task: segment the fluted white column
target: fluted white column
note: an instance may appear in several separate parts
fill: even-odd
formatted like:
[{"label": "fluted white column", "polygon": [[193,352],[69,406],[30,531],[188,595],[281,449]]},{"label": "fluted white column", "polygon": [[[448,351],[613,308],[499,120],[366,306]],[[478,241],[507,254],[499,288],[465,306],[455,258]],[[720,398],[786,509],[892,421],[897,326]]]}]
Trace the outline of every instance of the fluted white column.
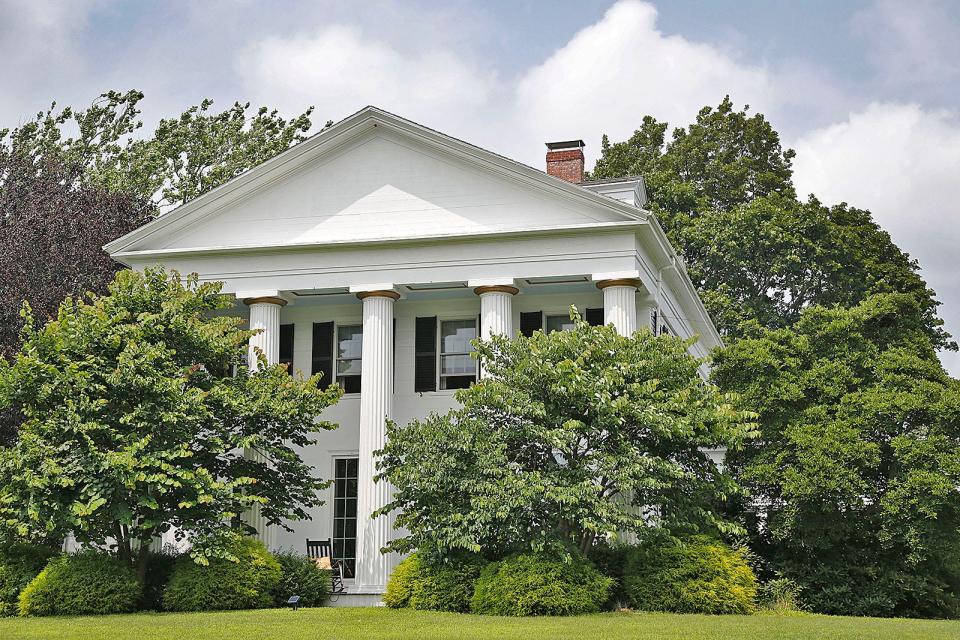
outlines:
[{"label": "fluted white column", "polygon": [[604,324],[613,324],[620,335],[631,336],[637,329],[637,314],[636,293],[640,285],[639,280],[628,278],[601,280],[596,285],[603,290],[604,306]]},{"label": "fluted white column", "polygon": [[[249,326],[251,330],[260,330],[250,338],[248,348],[248,366],[255,371],[259,366],[256,349],[263,351],[268,367],[279,363],[280,317],[280,310],[288,301],[274,296],[243,299],[249,307]],[[273,548],[274,536],[273,527],[267,525],[261,514],[259,505],[254,505],[242,518],[257,530],[257,538],[269,548]],[[262,460],[261,454],[252,449],[244,449],[244,457],[255,460]]]},{"label": "fluted white column", "polygon": [[358,293],[363,303],[362,369],[360,405],[357,525],[357,542],[356,589],[357,593],[383,593],[392,570],[400,560],[395,553],[383,554],[379,551],[392,537],[395,518],[391,515],[372,518],[373,513],[391,501],[393,488],[389,483],[373,481],[377,472],[374,452],[383,448],[386,442],[386,421],[392,416],[393,394],[393,304],[400,295],[390,289]]},{"label": "fluted white column", "polygon": [[[480,298],[481,304],[480,325],[480,335],[483,340],[489,340],[494,334],[509,337],[513,337],[513,322],[512,299],[519,291],[516,287],[507,285],[485,285],[476,287],[474,291]],[[481,378],[489,375],[481,365],[480,372]]]}]

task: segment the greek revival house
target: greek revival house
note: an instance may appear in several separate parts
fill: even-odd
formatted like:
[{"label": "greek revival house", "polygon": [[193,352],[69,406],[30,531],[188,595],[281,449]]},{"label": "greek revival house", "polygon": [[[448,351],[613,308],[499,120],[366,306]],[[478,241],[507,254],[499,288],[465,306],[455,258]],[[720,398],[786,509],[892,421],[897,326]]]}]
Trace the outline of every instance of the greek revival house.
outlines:
[{"label": "greek revival house", "polygon": [[721,341],[684,270],[655,218],[643,209],[645,194],[642,178],[584,182],[582,141],[548,143],[544,172],[369,106],[233,180],[105,246],[114,259],[135,269],[158,264],[224,284],[224,291],[237,298],[236,313],[249,314],[250,327],[261,331],[250,340],[270,361],[287,363],[294,374],[323,372],[323,380],[340,384],[347,392],[327,416],[341,428],[319,436],[319,444],[302,453],[322,476],[335,479],[324,504],[309,521],[293,523],[294,532],[261,530],[268,547],[303,549],[305,539],[332,539],[334,553],[349,569],[348,591],[357,594],[381,594],[397,558],[378,553],[393,531],[387,518],[370,519],[370,514],[388,501],[389,487],[375,482],[373,452],[383,445],[386,418],[402,423],[453,407],[455,390],[472,384],[481,373],[470,354],[472,338],[569,328],[569,307],[574,304],[591,323],[611,323],[625,335],[647,326],[656,331],[700,339],[691,349],[700,358]]}]

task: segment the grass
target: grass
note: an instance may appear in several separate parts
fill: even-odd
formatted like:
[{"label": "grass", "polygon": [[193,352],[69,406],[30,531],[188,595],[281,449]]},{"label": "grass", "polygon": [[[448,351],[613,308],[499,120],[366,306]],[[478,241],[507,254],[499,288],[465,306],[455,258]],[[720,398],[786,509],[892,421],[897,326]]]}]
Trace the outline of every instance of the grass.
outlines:
[{"label": "grass", "polygon": [[727,640],[740,638],[754,640],[884,640],[931,640],[960,638],[960,621],[945,621],[836,617],[812,615],[709,616],[641,613],[615,613],[565,618],[526,618],[520,619],[371,608],[321,608],[296,611],[276,610],[182,614],[140,614],[91,617],[0,619],[0,638],[7,640],[103,640],[195,640],[346,640],[369,638],[380,640],[421,639],[510,639],[535,640],[540,638],[582,640],[589,638],[645,640]]}]

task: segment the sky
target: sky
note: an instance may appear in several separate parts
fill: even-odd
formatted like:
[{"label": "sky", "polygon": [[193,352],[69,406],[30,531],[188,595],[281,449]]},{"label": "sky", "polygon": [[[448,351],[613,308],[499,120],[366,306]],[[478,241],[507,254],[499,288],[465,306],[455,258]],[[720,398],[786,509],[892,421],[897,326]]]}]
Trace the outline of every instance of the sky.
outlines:
[{"label": "sky", "polygon": [[[809,0],[802,2],[759,0],[589,0],[395,1],[207,0],[203,2],[89,0],[0,0],[0,128],[19,125],[55,100],[61,105],[86,106],[103,90],[140,88],[145,94],[143,118],[147,127],[209,97],[223,108],[237,100],[276,107],[291,117],[313,105],[315,124],[339,120],[369,103],[534,166],[542,166],[545,140],[584,138],[589,168],[596,158],[604,132],[614,140],[626,139],[647,113],[676,126],[688,124],[703,105],[716,105],[728,93],[736,105],[764,113],[796,152],[794,179],[800,194],[813,193],[826,204],[844,202],[870,210],[896,243],[920,263],[924,277],[936,291],[947,330],[960,337],[960,278],[955,277],[960,238],[960,86],[960,2],[949,0]],[[950,373],[960,377],[960,355],[949,352],[941,356]]]}]

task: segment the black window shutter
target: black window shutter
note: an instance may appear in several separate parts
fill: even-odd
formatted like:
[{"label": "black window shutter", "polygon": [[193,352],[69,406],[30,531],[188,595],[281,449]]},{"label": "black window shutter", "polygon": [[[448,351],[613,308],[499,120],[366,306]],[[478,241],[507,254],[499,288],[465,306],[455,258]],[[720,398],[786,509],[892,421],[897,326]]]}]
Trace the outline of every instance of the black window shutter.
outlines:
[{"label": "black window shutter", "polygon": [[415,325],[415,359],[414,388],[415,392],[436,391],[437,343],[437,317],[417,317]]},{"label": "black window shutter", "polygon": [[604,323],[604,308],[586,308],[585,319],[590,326],[602,326]]},{"label": "black window shutter", "polygon": [[323,373],[319,386],[324,389],[333,384],[333,346],[334,322],[313,323],[312,362],[311,374]]},{"label": "black window shutter", "polygon": [[294,344],[294,334],[295,324],[286,324],[280,326],[279,339],[279,362],[287,366],[287,372],[292,375],[293,374]]},{"label": "black window shutter", "polygon": [[543,316],[541,311],[537,311],[533,312],[520,312],[520,331],[522,335],[528,337],[532,336],[534,332],[543,328]]}]

